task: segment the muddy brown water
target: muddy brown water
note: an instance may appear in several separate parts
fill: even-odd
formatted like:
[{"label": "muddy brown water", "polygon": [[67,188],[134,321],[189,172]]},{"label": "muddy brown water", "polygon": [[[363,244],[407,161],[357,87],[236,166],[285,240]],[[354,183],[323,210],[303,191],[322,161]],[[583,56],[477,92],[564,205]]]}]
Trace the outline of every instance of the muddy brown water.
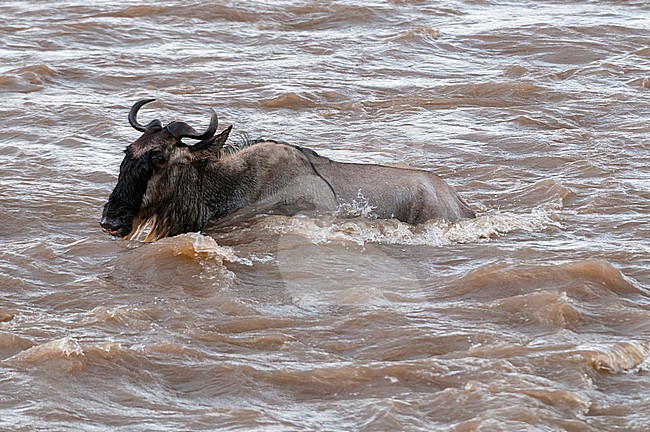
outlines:
[{"label": "muddy brown water", "polygon": [[[132,1],[7,1],[0,2],[0,116],[3,126],[0,141],[0,429],[10,431],[324,430],[487,431],[650,431],[650,6],[645,1],[363,1],[159,1],[148,7]],[[142,118],[178,119],[205,128],[210,107],[236,132],[288,141],[342,161],[407,164],[436,171],[457,189],[479,214],[478,219],[451,224],[436,221],[414,227],[390,220],[264,216],[222,229],[213,228],[151,243],[113,239],[99,229],[100,210],[115,183],[123,148],[139,136],[125,121],[130,104],[145,96],[159,99],[141,111]]]}]

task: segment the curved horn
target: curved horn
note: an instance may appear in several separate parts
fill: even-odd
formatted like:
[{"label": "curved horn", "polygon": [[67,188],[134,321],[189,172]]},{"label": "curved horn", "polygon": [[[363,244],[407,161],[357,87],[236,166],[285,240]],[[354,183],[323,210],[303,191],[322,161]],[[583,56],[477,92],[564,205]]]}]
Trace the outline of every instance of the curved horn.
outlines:
[{"label": "curved horn", "polygon": [[211,115],[211,121],[206,131],[202,133],[199,133],[185,122],[173,122],[167,125],[166,128],[176,139],[188,138],[200,140],[204,140],[210,138],[216,133],[218,125],[218,118],[216,112],[212,109],[210,109]]},{"label": "curved horn", "polygon": [[132,127],[141,132],[145,131],[151,127],[156,126],[161,126],[160,120],[152,120],[151,122],[144,126],[138,123],[137,119],[137,115],[140,108],[144,105],[151,102],[155,101],[155,99],[142,99],[134,104],[131,108],[128,117],[129,122]]}]

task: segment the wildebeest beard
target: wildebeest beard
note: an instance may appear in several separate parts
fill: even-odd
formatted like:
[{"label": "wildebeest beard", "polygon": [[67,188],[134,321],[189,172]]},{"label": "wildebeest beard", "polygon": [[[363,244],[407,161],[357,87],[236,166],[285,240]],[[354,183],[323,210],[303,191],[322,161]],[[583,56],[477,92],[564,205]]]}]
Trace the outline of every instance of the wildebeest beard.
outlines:
[{"label": "wildebeest beard", "polygon": [[192,165],[184,165],[182,166],[171,166],[162,173],[153,175],[154,179],[149,179],[149,186],[145,191],[140,208],[133,219],[133,229],[126,239],[139,238],[147,231],[145,241],[154,241],[163,237],[176,235],[188,231],[198,231],[203,227],[205,216],[200,204],[200,196],[197,189],[191,186],[200,183],[201,172]]}]

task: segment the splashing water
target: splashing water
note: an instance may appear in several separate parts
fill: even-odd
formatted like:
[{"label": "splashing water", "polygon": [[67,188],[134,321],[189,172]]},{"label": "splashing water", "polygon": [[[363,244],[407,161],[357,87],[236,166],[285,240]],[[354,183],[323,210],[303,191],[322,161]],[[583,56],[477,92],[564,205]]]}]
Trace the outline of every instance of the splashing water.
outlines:
[{"label": "splashing water", "polygon": [[372,220],[379,218],[374,211],[377,207],[370,204],[368,200],[363,194],[362,190],[359,188],[356,199],[353,199],[351,203],[341,203],[338,207],[334,214],[336,217],[345,218],[363,217]]},{"label": "splashing water", "polygon": [[[491,211],[472,219],[467,219],[455,222],[437,221],[430,221],[417,226],[410,225],[396,220],[357,219],[353,220],[345,220],[325,217],[318,219],[303,217],[286,218],[277,216],[272,218],[267,225],[267,229],[278,234],[293,234],[305,237],[315,244],[322,244],[339,241],[352,242],[362,246],[366,243],[373,243],[393,245],[416,245],[441,246],[487,240],[515,231],[538,232],[550,225],[560,226],[557,221],[557,210],[541,206],[526,214],[517,214],[510,212]],[[360,199],[354,201],[349,207],[345,207],[346,216],[360,212],[365,212],[373,208]]]}]

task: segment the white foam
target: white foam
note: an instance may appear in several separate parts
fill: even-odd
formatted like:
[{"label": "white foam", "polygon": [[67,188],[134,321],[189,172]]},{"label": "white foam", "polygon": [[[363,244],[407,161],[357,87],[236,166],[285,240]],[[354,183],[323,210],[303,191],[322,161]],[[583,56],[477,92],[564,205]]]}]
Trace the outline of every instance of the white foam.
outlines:
[{"label": "white foam", "polygon": [[422,245],[437,246],[484,241],[515,231],[537,232],[550,225],[558,225],[555,220],[556,210],[540,207],[526,214],[517,214],[510,212],[490,211],[474,219],[467,219],[455,222],[432,221],[416,226],[411,225],[395,220],[376,220],[361,218],[344,220],[337,218],[326,218],[314,219],[305,217],[275,218],[268,227],[271,231],[282,234],[292,234],[305,237],[315,244],[324,244],[338,241],[355,243],[362,246],[366,243],[372,243],[396,245]]}]

